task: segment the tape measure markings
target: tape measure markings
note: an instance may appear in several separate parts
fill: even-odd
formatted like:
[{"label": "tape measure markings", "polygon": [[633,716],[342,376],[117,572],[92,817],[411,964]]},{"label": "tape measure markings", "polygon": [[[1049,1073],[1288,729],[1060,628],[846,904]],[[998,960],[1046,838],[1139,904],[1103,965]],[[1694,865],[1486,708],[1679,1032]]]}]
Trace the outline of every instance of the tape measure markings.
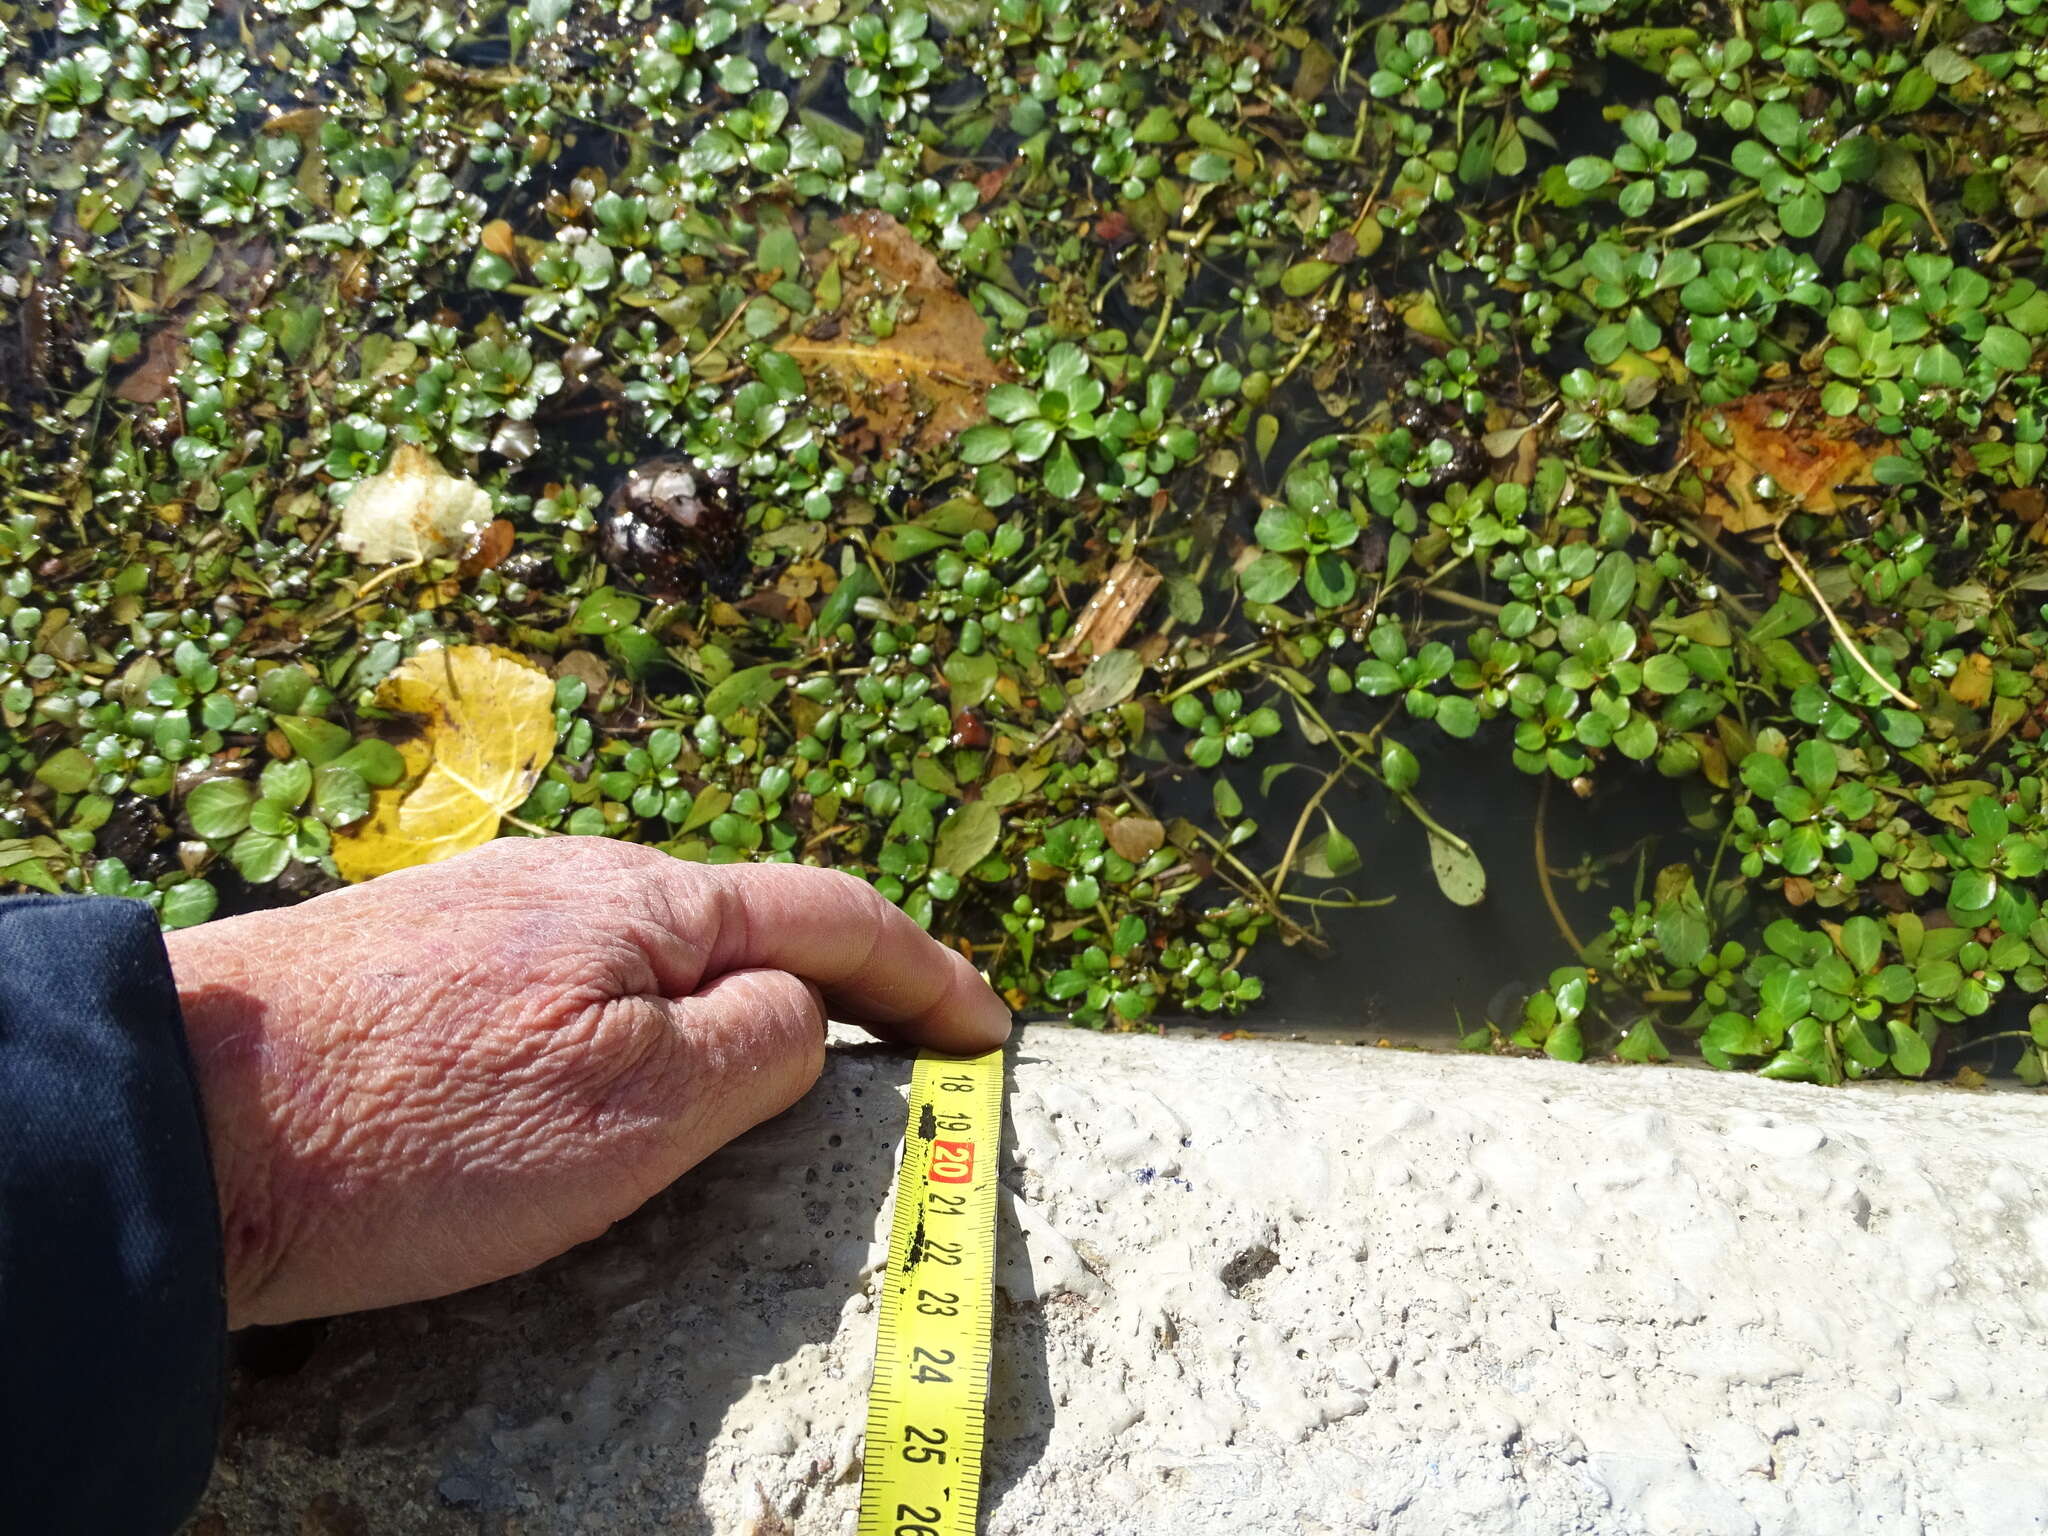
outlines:
[{"label": "tape measure markings", "polygon": [[977,1526],[991,1342],[997,1165],[1001,1131],[1002,1052],[993,1051],[971,1058],[920,1052],[913,1069],[903,1158],[898,1171],[887,1268],[877,1320],[876,1356],[869,1403],[858,1533],[862,1536],[973,1536]]}]

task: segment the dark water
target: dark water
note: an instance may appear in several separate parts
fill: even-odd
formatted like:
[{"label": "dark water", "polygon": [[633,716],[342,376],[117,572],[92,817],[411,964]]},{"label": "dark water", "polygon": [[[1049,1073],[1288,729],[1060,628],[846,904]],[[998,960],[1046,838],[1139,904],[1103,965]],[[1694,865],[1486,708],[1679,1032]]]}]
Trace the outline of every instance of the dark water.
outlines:
[{"label": "dark water", "polygon": [[[1534,836],[1542,782],[1513,768],[1505,739],[1449,740],[1423,721],[1403,734],[1423,765],[1416,795],[1437,820],[1472,844],[1488,872],[1488,894],[1476,907],[1457,906],[1440,892],[1431,870],[1427,832],[1399,803],[1375,788],[1339,787],[1321,802],[1362,855],[1362,869],[1338,883],[1291,874],[1287,891],[1322,896],[1333,884],[1362,899],[1395,898],[1386,905],[1354,910],[1289,908],[1306,927],[1318,916],[1326,950],[1265,938],[1244,966],[1265,981],[1264,1001],[1230,1027],[1447,1043],[1489,1017],[1510,1029],[1519,1021],[1519,1001],[1555,968],[1577,961],[1543,900],[1536,874]],[[1551,880],[1559,905],[1581,941],[1604,930],[1611,906],[1633,904],[1639,869],[1645,881],[1691,846],[1674,786],[1644,770],[1606,775],[1591,800],[1581,800],[1563,783],[1552,786],[1545,815],[1546,855],[1553,872],[1591,862],[1599,868],[1585,891],[1559,873]],[[1306,772],[1285,775],[1266,802],[1256,796],[1257,769],[1240,766],[1231,776],[1261,832],[1237,851],[1256,870],[1276,863],[1314,782]],[[1212,778],[1190,767],[1161,799],[1206,806]]]},{"label": "dark water", "polygon": [[[1473,844],[1487,870],[1488,896],[1474,908],[1454,905],[1435,886],[1426,832],[1395,800],[1369,785],[1332,790],[1322,806],[1362,853],[1363,868],[1340,885],[1351,894],[1392,903],[1360,910],[1290,908],[1291,915],[1320,931],[1325,948],[1265,939],[1245,965],[1265,981],[1265,1001],[1235,1025],[1252,1030],[1311,1030],[1449,1041],[1489,1016],[1511,1026],[1521,996],[1574,956],[1544,902],[1536,876],[1533,837],[1542,781],[1515,771],[1498,725],[1471,742],[1452,742],[1426,721],[1395,728],[1423,763],[1417,795],[1441,823]],[[1652,774],[1615,763],[1588,802],[1555,784],[1548,797],[1547,840],[1552,867],[1615,857],[1589,891],[1557,878],[1556,895],[1581,938],[1599,933],[1611,905],[1633,901],[1638,872],[1678,858],[1689,843],[1673,788]],[[1227,773],[1262,831],[1237,852],[1255,870],[1276,864],[1316,778],[1300,771],[1282,776],[1269,799],[1256,792],[1261,767],[1282,758],[1328,767],[1331,753],[1301,740],[1291,727],[1248,762],[1206,772],[1181,762],[1148,788],[1163,811],[1207,821],[1215,773]],[[528,180],[505,209],[515,217],[582,179],[611,180],[631,172],[628,141],[588,124],[565,136],[563,154]],[[1219,498],[1198,463],[1171,488],[1186,517],[1204,519],[1220,559],[1250,533],[1258,501],[1241,490]],[[1250,484],[1270,493],[1301,447],[1333,428],[1312,391],[1298,384],[1270,404],[1287,428],[1263,467],[1246,463]],[[540,449],[526,467],[536,484],[562,472],[587,473],[607,450],[594,419],[551,425],[543,413]],[[1363,401],[1401,401],[1406,359],[1360,357],[1346,368],[1345,389]],[[473,324],[494,308],[518,331],[518,302],[457,284],[420,305],[444,304]],[[1222,307],[1226,289],[1243,276],[1222,260],[1197,267],[1185,305]],[[878,146],[883,135],[846,111],[835,79],[804,101]],[[450,53],[454,63],[492,69],[508,59],[502,35],[463,39]],[[224,911],[310,895],[286,883],[244,891],[228,880]],[[1320,699],[1335,724],[1363,729],[1386,705]],[[972,115],[979,106],[979,85],[956,79],[933,115]],[[1112,287],[1103,320],[1134,332],[1152,319]],[[1388,291],[1421,285],[1427,264],[1412,257],[1376,275]],[[1007,159],[1016,137],[999,125],[978,146],[971,161],[992,166]],[[1049,264],[1020,248],[1011,257],[1018,286],[1028,293]],[[217,8],[209,35],[224,42],[235,35],[236,7]],[[93,39],[38,30],[32,46],[75,48]],[[1294,872],[1287,886],[1295,894],[1329,895],[1330,885]],[[1226,338],[1223,354],[1245,364],[1250,339]],[[1223,639],[1221,651],[1253,638],[1240,619]],[[1103,250],[1094,286],[1108,282],[1117,257]],[[275,100],[272,108],[286,111],[320,94],[308,85],[308,95]],[[449,167],[465,189],[476,181],[475,166]],[[764,78],[775,74],[757,45]],[[1333,125],[1348,132],[1348,110]],[[527,233],[549,233],[542,219]],[[1455,625],[1441,637],[1458,644]]]}]

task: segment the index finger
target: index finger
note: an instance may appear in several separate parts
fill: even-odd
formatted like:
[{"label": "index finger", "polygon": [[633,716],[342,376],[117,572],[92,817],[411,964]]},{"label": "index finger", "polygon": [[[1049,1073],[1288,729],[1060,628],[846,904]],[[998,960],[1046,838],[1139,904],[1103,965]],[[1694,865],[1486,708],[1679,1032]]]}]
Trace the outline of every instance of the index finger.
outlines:
[{"label": "index finger", "polygon": [[1001,1046],[1011,1031],[1010,1011],[965,957],[937,941],[863,880],[841,872],[793,864],[677,865],[677,871],[689,871],[693,906],[709,894],[712,922],[704,964],[706,977],[751,967],[783,970],[817,984],[835,1013],[882,1037],[966,1054]]}]

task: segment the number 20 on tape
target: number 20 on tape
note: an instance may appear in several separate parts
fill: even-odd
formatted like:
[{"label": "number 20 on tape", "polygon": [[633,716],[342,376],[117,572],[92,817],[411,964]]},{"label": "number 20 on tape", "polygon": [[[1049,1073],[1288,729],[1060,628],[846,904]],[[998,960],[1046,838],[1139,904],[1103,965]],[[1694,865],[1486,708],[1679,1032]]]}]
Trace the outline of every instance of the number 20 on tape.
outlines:
[{"label": "number 20 on tape", "polygon": [[913,1070],[904,1154],[898,1173],[886,1276],[878,1312],[876,1357],[868,1410],[858,1536],[972,1536],[977,1527],[990,1351],[997,1165],[1001,1126],[1002,1052],[968,1058],[920,1053]]}]

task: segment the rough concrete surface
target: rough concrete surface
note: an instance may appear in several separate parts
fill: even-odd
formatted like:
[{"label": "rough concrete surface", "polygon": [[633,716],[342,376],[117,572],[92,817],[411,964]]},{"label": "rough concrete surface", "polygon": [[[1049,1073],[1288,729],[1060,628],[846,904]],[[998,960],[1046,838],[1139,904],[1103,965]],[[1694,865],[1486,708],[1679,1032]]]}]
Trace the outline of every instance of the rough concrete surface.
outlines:
[{"label": "rough concrete surface", "polygon": [[[1871,1533],[2007,1536],[2048,1529],[2048,1099],[2021,1094],[1821,1089],[1698,1072],[1588,1068],[1320,1046],[1111,1037],[1037,1027],[1012,1044],[984,1531],[1062,1533]],[[201,1533],[654,1532],[828,1536],[852,1532],[877,1277],[909,1058],[844,1037],[805,1103],[737,1143],[605,1237],[534,1274],[461,1297],[332,1323],[305,1366],[241,1384]]]}]

